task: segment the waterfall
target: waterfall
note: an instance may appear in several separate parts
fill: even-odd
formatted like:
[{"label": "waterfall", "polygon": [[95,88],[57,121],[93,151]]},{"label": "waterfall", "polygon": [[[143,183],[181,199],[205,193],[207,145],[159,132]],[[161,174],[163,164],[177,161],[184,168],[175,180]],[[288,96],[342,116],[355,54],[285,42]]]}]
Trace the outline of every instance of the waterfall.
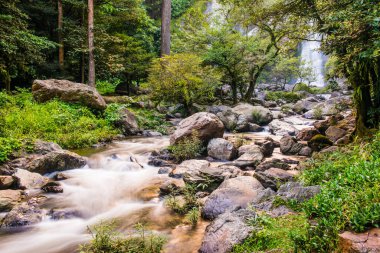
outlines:
[{"label": "waterfall", "polygon": [[322,36],[317,34],[312,36],[310,41],[303,41],[300,45],[300,57],[303,62],[305,67],[311,67],[313,74],[315,78],[310,84],[318,87],[323,87],[326,85],[325,78],[325,65],[327,60],[327,56],[323,54],[323,53],[319,51],[321,44],[320,40]]}]

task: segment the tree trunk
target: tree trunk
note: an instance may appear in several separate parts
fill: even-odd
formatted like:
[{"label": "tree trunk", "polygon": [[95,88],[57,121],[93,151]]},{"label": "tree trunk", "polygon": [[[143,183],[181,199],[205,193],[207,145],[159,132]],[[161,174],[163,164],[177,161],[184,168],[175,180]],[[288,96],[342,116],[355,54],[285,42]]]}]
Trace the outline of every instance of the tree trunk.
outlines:
[{"label": "tree trunk", "polygon": [[62,30],[63,28],[63,11],[62,0],[58,0],[58,34],[59,52],[59,67],[62,72],[64,68],[64,47]]},{"label": "tree trunk", "polygon": [[88,0],[88,40],[89,60],[88,81],[88,85],[94,87],[95,87],[95,70],[94,49],[94,11],[93,0]]},{"label": "tree trunk", "polygon": [[233,103],[236,104],[237,104],[237,85],[236,81],[232,81],[231,86],[232,91]]},{"label": "tree trunk", "polygon": [[162,0],[162,13],[161,34],[161,56],[168,55],[170,55],[171,39],[170,29],[171,17],[171,0]]},{"label": "tree trunk", "polygon": [[253,93],[254,93],[257,81],[261,73],[264,68],[264,67],[265,66],[261,67],[255,72],[256,71],[251,71],[250,75],[249,86],[249,87],[244,97],[244,100],[248,102],[252,97]]}]

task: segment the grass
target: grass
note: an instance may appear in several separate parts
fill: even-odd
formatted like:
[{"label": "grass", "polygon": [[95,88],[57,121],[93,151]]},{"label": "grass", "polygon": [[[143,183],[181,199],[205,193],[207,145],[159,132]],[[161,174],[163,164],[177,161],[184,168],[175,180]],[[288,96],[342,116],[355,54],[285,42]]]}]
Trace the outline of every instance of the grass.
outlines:
[{"label": "grass", "polygon": [[296,246],[292,238],[295,236],[302,236],[306,233],[307,219],[301,215],[288,215],[276,218],[271,218],[261,214],[257,219],[250,221],[251,225],[257,228],[257,231],[253,232],[250,237],[246,239],[243,243],[234,247],[233,252],[238,253],[265,252],[271,251],[272,252],[294,252]]},{"label": "grass", "polygon": [[106,141],[111,139],[120,131],[111,126],[110,122],[103,118],[99,113],[97,114],[85,107],[66,103],[56,100],[40,104],[34,101],[31,93],[24,90],[21,90],[13,95],[9,95],[5,93],[0,93],[0,138],[2,138],[2,143],[6,143],[6,148],[0,146],[0,153],[4,156],[10,152],[9,149],[16,149],[24,140],[31,139],[39,139],[56,142],[64,148],[79,148],[89,146],[100,141]]},{"label": "grass", "polygon": [[191,136],[183,139],[176,144],[170,146],[168,149],[173,155],[176,161],[179,162],[186,160],[193,159],[198,157],[203,153],[204,149],[204,147],[202,141],[198,138],[198,134],[194,131]]},{"label": "grass", "polygon": [[234,252],[266,252],[270,250],[274,252],[339,252],[338,245],[338,234],[345,231],[363,232],[371,228],[380,226],[380,132],[371,138],[371,142],[354,143],[331,154],[319,154],[305,164],[305,169],[300,178],[306,185],[321,185],[321,193],[304,203],[290,202],[285,202],[281,199],[275,199],[274,205],[285,205],[300,213],[295,215],[273,218],[266,218],[253,222],[252,226],[259,227],[258,231],[253,233],[244,243],[235,246]]},{"label": "grass", "polygon": [[144,228],[141,224],[137,224],[136,227],[137,233],[125,236],[125,235],[117,231],[116,232],[116,227],[114,222],[109,222],[105,223],[103,222],[92,228],[90,231],[92,234],[93,238],[90,242],[79,247],[79,252],[82,253],[151,253],[157,253],[161,252],[163,246],[166,241],[166,238],[152,233],[147,233]]},{"label": "grass", "polygon": [[269,91],[267,92],[266,93],[266,100],[271,101],[283,100],[287,102],[288,103],[294,103],[303,98],[305,98],[300,94],[295,92],[277,91]]}]

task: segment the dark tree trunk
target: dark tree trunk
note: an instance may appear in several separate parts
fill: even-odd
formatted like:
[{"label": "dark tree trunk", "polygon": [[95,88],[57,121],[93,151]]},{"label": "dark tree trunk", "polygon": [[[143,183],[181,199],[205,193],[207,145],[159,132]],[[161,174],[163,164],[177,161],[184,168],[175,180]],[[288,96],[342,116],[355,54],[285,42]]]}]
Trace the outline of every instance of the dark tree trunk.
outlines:
[{"label": "dark tree trunk", "polygon": [[58,0],[58,34],[59,52],[59,67],[62,72],[64,68],[64,47],[62,30],[63,28],[63,11],[62,0]]},{"label": "dark tree trunk", "polygon": [[162,13],[161,34],[161,56],[168,55],[170,55],[171,39],[170,27],[171,19],[171,0],[162,0]]},{"label": "dark tree trunk", "polygon": [[88,85],[95,87],[95,69],[94,48],[94,11],[93,0],[88,0],[88,41],[89,59],[88,80]]}]

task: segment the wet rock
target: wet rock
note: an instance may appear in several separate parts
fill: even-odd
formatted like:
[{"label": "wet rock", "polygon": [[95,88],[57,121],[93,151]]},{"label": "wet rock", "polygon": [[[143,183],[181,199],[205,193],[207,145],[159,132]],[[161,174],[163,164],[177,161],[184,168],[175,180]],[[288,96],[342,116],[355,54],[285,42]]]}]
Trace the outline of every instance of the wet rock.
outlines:
[{"label": "wet rock", "polygon": [[26,170],[20,169],[19,168],[13,176],[14,180],[15,180],[15,184],[17,188],[25,190],[26,189],[35,189],[39,188],[45,184],[49,181],[49,178],[45,177],[38,173],[33,173]]},{"label": "wet rock", "polygon": [[22,200],[23,194],[24,193],[20,190],[0,190],[0,212],[9,211]]},{"label": "wet rock", "polygon": [[343,233],[339,234],[339,246],[340,252],[345,253],[380,253],[380,228],[374,228],[366,232],[360,233],[356,233],[348,231]]},{"label": "wet rock", "polygon": [[283,121],[276,119],[269,123],[269,128],[272,133],[278,136],[282,136],[286,135],[295,136],[298,132],[298,130],[292,125],[284,121]]},{"label": "wet rock", "polygon": [[252,132],[260,132],[264,130],[264,128],[259,125],[253,123],[249,123],[249,131]]},{"label": "wet rock", "polygon": [[169,195],[171,194],[176,195],[181,193],[183,188],[185,187],[185,182],[182,180],[184,179],[170,179],[160,186],[160,194],[163,195]]},{"label": "wet rock", "polygon": [[184,181],[187,183],[198,185],[202,184],[206,186],[204,190],[211,191],[216,189],[224,180],[242,175],[242,171],[238,167],[225,165],[222,165],[217,167],[211,167],[203,168],[198,171],[193,170],[184,174]]},{"label": "wet rock", "polygon": [[256,145],[246,145],[239,148],[239,154],[243,154],[238,158],[230,164],[240,168],[243,169],[250,167],[254,168],[263,161],[264,157],[264,155],[262,152],[260,147]]},{"label": "wet rock", "polygon": [[124,135],[134,135],[140,132],[136,117],[135,116],[134,114],[127,109],[125,108],[124,108],[119,111],[118,112],[118,120],[117,120],[114,122],[115,126],[121,129]]},{"label": "wet rock", "polygon": [[50,173],[56,171],[60,171],[69,170],[82,167],[86,165],[87,159],[69,151],[63,150],[61,151],[54,151],[38,157],[30,162],[27,166],[26,169],[32,172],[43,174]]},{"label": "wet rock", "polygon": [[158,174],[169,174],[171,172],[172,168],[170,167],[162,167],[158,170]]},{"label": "wet rock", "polygon": [[275,146],[275,144],[272,139],[272,141],[270,140],[266,140],[268,141],[263,142],[261,146],[260,147],[261,152],[262,152],[265,157],[270,157],[273,153]]},{"label": "wet rock", "polygon": [[3,220],[2,227],[15,227],[26,226],[30,225],[35,224],[41,221],[44,215],[44,211],[39,207],[42,202],[45,198],[36,197],[13,207],[11,211],[5,216]]},{"label": "wet rock", "polygon": [[11,188],[11,187],[14,183],[14,180],[12,176],[0,176],[0,190],[3,190]]},{"label": "wet rock", "polygon": [[223,160],[232,160],[236,157],[237,153],[236,149],[232,143],[222,138],[215,138],[210,141],[207,148],[208,154],[210,156],[216,159]]},{"label": "wet rock", "polygon": [[233,109],[234,112],[240,114],[244,115],[245,117],[249,122],[254,123],[260,125],[265,125],[272,121],[273,120],[273,116],[269,109],[266,108],[262,106],[253,106],[249,104],[245,103],[241,103],[236,106]]},{"label": "wet rock", "polygon": [[292,180],[293,180],[294,176],[294,174],[293,174],[288,171],[277,168],[270,168],[270,169],[263,171],[259,171],[253,175],[265,188],[270,188],[274,190],[277,190],[279,184]]},{"label": "wet rock", "polygon": [[301,130],[300,130],[296,136],[297,140],[304,141],[309,141],[316,135],[320,133],[314,128],[306,128]]},{"label": "wet rock", "polygon": [[326,136],[334,143],[338,140],[346,135],[346,131],[335,126],[330,126],[326,131]]},{"label": "wet rock", "polygon": [[81,215],[79,211],[70,209],[53,209],[49,211],[48,215],[54,220],[60,220],[71,219],[79,217],[81,217]]},{"label": "wet rock", "polygon": [[214,138],[219,138],[223,137],[224,131],[224,124],[220,121],[218,117],[213,114],[204,112],[200,112],[193,115],[185,119],[180,122],[176,131],[171,135],[170,140],[170,144],[175,144],[187,137],[190,137],[193,133],[195,131],[200,139],[205,143]]},{"label": "wet rock", "polygon": [[220,214],[240,208],[245,208],[257,195],[259,191],[264,189],[260,182],[254,178],[249,176],[239,176],[239,177],[228,179],[221,184],[214,192],[212,192],[206,201],[202,210],[202,215],[204,218],[212,220],[219,216]]},{"label": "wet rock", "polygon": [[59,145],[53,142],[47,142],[40,140],[36,140],[34,144],[33,151],[33,153],[42,155],[55,151],[59,151],[63,150]]},{"label": "wet rock", "polygon": [[329,138],[325,136],[319,134],[315,136],[308,142],[308,146],[314,151],[319,151],[325,148],[333,145],[333,144]]},{"label": "wet rock", "polygon": [[203,160],[198,160],[192,159],[194,160],[187,160],[176,166],[176,167],[169,175],[170,177],[177,178],[182,178],[186,172],[189,175],[195,174],[199,172],[201,170],[209,167],[210,165],[211,164],[207,161]]},{"label": "wet rock", "polygon": [[58,173],[54,176],[54,178],[56,181],[60,181],[65,180],[69,178],[66,174],[60,172]]},{"label": "wet rock", "polygon": [[223,123],[226,129],[226,130],[231,131],[241,132],[245,132],[249,130],[249,123],[247,119],[246,119],[244,115],[233,112],[231,108],[228,109],[220,112],[216,114],[218,117]]},{"label": "wet rock", "polygon": [[300,143],[298,143],[294,137],[288,136],[284,136],[280,141],[280,150],[282,154],[287,155],[296,155],[307,145]]},{"label": "wet rock", "polygon": [[67,102],[78,103],[90,107],[90,108],[103,110],[106,108],[106,104],[104,100],[101,95],[97,92],[95,88],[89,86],[84,84],[76,83],[65,80],[59,80],[52,79],[48,80],[34,80],[32,88],[33,97],[39,102],[45,102],[57,98],[63,101]]},{"label": "wet rock", "polygon": [[271,168],[278,168],[284,170],[288,170],[291,168],[289,164],[279,159],[274,159],[266,161],[265,161],[257,166],[256,169],[256,171],[263,171],[267,170]]},{"label": "wet rock", "polygon": [[320,193],[321,190],[320,186],[304,186],[300,183],[298,182],[289,182],[280,186],[278,190],[278,195],[282,197],[283,199],[288,200],[294,200],[298,202],[303,202],[310,199],[316,195]]},{"label": "wet rock", "polygon": [[247,224],[249,220],[255,218],[255,213],[252,211],[243,209],[232,212],[229,212],[221,215],[210,224],[207,226],[206,230],[199,253],[224,253],[231,252],[234,245],[241,243],[247,238],[254,229],[254,227]]},{"label": "wet rock", "polygon": [[56,182],[50,182],[46,184],[42,187],[41,188],[44,192],[49,193],[63,193],[63,189],[60,183]]},{"label": "wet rock", "polygon": [[313,109],[319,102],[318,100],[312,97],[311,97],[304,99],[300,100],[293,106],[293,110],[299,114],[301,114]]}]

